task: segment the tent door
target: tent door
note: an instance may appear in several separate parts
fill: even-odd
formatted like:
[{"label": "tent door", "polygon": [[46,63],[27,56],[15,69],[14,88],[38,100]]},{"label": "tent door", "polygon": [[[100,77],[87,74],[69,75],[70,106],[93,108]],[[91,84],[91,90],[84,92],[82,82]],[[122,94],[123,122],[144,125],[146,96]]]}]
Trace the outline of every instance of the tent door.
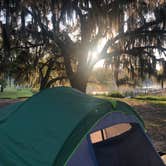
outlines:
[{"label": "tent door", "polygon": [[121,134],[112,138],[107,139],[105,140],[101,140],[95,143],[93,139],[92,141],[92,138],[95,138],[95,141],[98,140],[94,136],[94,134],[95,134],[101,137],[100,134],[99,135],[100,131],[98,131],[99,133],[93,133],[91,134],[91,141],[96,159],[99,166],[130,166],[128,165],[135,166],[164,166],[163,162],[162,161],[156,152],[151,143],[150,143],[141,127],[137,124],[132,124],[132,128]]}]

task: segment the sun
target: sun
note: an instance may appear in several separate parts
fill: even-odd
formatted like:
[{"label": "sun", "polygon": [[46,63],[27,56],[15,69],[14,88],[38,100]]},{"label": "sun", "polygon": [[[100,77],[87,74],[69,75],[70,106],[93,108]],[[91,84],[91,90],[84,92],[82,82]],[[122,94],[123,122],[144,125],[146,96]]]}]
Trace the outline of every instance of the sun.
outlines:
[{"label": "sun", "polygon": [[99,68],[103,68],[104,64],[104,59],[103,59],[99,61],[94,65],[93,70],[94,68],[94,70]]},{"label": "sun", "polygon": [[104,60],[103,59],[98,61],[98,56],[100,56],[100,54],[104,47],[107,41],[107,38],[101,38],[98,42],[96,47],[90,50],[88,54],[88,60],[89,64],[93,64],[96,60],[96,65],[95,63],[94,68],[99,68],[103,67]]}]

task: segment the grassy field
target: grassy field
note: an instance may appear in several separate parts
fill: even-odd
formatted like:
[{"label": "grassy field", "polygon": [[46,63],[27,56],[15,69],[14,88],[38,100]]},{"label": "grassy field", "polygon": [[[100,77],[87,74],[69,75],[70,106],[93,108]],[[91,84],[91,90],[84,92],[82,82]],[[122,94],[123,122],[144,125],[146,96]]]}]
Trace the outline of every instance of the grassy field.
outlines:
[{"label": "grassy field", "polygon": [[147,100],[150,101],[148,100],[162,101],[166,101],[166,96],[155,96],[149,95],[151,96],[136,96],[135,99],[143,100]]},{"label": "grassy field", "polygon": [[12,88],[7,88],[9,89],[5,89],[4,92],[0,92],[0,99],[11,99],[24,98],[31,97],[33,95],[33,91],[32,93],[31,89],[19,89],[19,90]]},{"label": "grassy field", "polygon": [[141,100],[139,101],[145,101],[151,104],[158,106],[165,106],[166,108],[166,96],[137,96],[134,98],[133,99]]},{"label": "grassy field", "polygon": [[131,98],[114,98],[106,96],[98,96],[96,97],[102,98],[109,99],[107,100],[112,99],[121,100],[134,102],[134,101],[139,103],[140,102],[145,102],[151,104],[155,106],[165,106],[166,108],[166,96],[154,96],[150,95],[148,96],[144,95],[146,96],[138,96]]}]

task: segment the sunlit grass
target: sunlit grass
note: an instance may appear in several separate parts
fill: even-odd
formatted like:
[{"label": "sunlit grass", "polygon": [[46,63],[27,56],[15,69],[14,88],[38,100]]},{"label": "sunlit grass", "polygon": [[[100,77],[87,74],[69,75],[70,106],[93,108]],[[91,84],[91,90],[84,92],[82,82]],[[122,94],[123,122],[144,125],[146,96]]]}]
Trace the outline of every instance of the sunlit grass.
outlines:
[{"label": "sunlit grass", "polygon": [[136,96],[135,99],[146,100],[151,100],[162,101],[166,101],[166,96],[148,96],[144,95],[146,96]]},{"label": "sunlit grass", "polygon": [[144,101],[157,106],[166,106],[166,96],[138,96],[133,99],[138,100]]},{"label": "sunlit grass", "polygon": [[154,105],[159,106],[166,106],[166,101],[153,101],[155,100],[151,101],[153,100],[148,100],[148,102]]},{"label": "sunlit grass", "polygon": [[20,90],[13,88],[7,88],[9,89],[5,89],[4,92],[0,92],[0,99],[11,99],[24,98],[31,97],[33,95],[33,91],[32,93],[31,89],[18,89]]},{"label": "sunlit grass", "polygon": [[155,105],[156,106],[166,106],[166,96],[137,96],[133,98],[115,98],[107,96],[97,95],[99,96],[95,96],[103,99],[112,100],[112,99],[126,101],[126,102],[128,101],[132,101],[136,103],[144,102]]}]

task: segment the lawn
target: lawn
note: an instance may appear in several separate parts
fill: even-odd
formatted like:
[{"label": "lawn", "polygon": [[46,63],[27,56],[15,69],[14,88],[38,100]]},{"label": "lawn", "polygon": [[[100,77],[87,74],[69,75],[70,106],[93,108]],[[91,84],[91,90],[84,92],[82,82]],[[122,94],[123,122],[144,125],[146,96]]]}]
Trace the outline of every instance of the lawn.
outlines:
[{"label": "lawn", "polygon": [[132,100],[136,99],[142,101],[144,101],[151,104],[155,106],[159,106],[157,107],[161,106],[162,108],[162,106],[166,107],[166,96],[137,96]]},{"label": "lawn", "polygon": [[142,96],[138,96],[131,98],[114,98],[106,96],[107,95],[101,96],[102,95],[96,97],[107,99],[109,100],[110,99],[122,100],[127,102],[128,101],[137,103],[141,103],[139,102],[144,103],[144,102],[147,103],[154,105],[152,106],[161,107],[159,106],[163,107],[162,106],[166,107],[166,96],[153,96],[151,95],[147,96],[149,95]]},{"label": "lawn", "polygon": [[22,89],[8,88],[7,90],[7,88],[3,91],[5,92],[0,92],[0,99],[10,99],[25,98],[30,97],[33,95],[33,91],[32,93],[31,89],[26,88],[28,89]]},{"label": "lawn", "polygon": [[149,100],[162,101],[166,101],[166,96],[154,96],[150,95],[148,96],[144,95],[146,96],[136,96],[135,99],[145,100]]}]

